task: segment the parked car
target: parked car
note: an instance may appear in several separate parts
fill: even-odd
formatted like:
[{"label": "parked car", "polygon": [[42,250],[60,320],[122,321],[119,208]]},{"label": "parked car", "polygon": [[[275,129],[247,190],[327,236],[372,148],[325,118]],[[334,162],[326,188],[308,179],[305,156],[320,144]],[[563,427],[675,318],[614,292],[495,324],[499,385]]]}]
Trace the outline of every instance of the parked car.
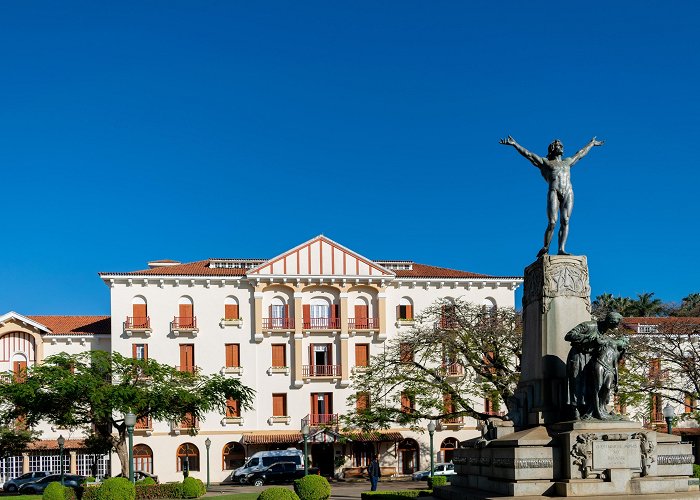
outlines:
[{"label": "parked car", "polygon": [[[18,490],[20,494],[42,494],[45,488],[52,482],[61,482],[61,474],[51,474],[33,482],[27,483],[20,486]],[[77,488],[81,485],[85,478],[86,477],[70,474],[64,474],[64,485],[70,487]]]},{"label": "parked car", "polygon": [[243,484],[247,482],[246,478],[250,473],[261,470],[277,462],[294,462],[297,468],[303,470],[303,454],[301,450],[294,448],[290,448],[285,450],[274,450],[257,452],[250,457],[244,465],[234,470],[229,477],[230,481]]},{"label": "parked car", "polygon": [[[148,477],[152,479],[157,483],[159,483],[158,476],[150,473],[146,471],[139,470],[135,470],[137,471],[134,471],[134,477],[135,481],[138,481]],[[120,472],[116,477],[124,477]],[[128,474],[126,477],[128,478]]]},{"label": "parked car", "polygon": [[[439,463],[434,465],[434,476],[450,476],[456,474],[453,463]],[[427,480],[430,476],[430,470],[422,470],[424,471],[419,471],[412,474],[412,480]]]},{"label": "parked car", "polygon": [[47,476],[51,474],[51,472],[45,471],[38,471],[36,472],[29,472],[22,475],[16,478],[6,481],[3,485],[3,491],[8,492],[17,492],[21,485],[29,482],[33,482],[37,480]]},{"label": "parked car", "polygon": [[[246,477],[246,483],[256,486],[262,486],[271,483],[287,483],[304,476],[304,469],[299,469],[296,463],[292,462],[278,462],[259,470],[249,473]],[[318,467],[309,468],[309,474],[318,474]]]}]

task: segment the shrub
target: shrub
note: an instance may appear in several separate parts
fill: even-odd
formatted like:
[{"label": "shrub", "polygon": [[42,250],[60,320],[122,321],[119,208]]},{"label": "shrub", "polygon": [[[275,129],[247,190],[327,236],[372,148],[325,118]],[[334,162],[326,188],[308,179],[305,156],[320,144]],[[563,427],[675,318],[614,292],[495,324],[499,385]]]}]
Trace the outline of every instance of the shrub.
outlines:
[{"label": "shrub", "polygon": [[398,490],[394,491],[369,491],[361,493],[361,500],[405,500],[408,498],[413,498],[431,496],[431,490]]},{"label": "shrub", "polygon": [[262,491],[256,500],[300,500],[298,495],[292,491],[286,488],[282,487],[271,487]]},{"label": "shrub", "polygon": [[172,499],[179,498],[183,498],[182,489],[182,483],[171,483],[147,485],[136,485],[136,499],[141,500],[160,499],[167,498]]},{"label": "shrub", "polygon": [[447,485],[448,481],[446,476],[434,476],[431,478],[429,477],[427,481],[428,487],[429,488],[431,489],[437,486],[442,486]]},{"label": "shrub", "polygon": [[144,478],[140,480],[135,483],[137,486],[140,485],[152,485],[156,484],[156,482],[153,478],[149,477],[144,477]]},{"label": "shrub", "polygon": [[88,476],[83,479],[83,483],[92,483],[96,482],[96,478],[92,476]]},{"label": "shrub", "polygon": [[128,479],[121,477],[116,477],[105,480],[98,489],[96,499],[99,500],[135,500],[136,495],[134,486]]},{"label": "shrub", "polygon": [[182,494],[183,498],[198,498],[202,495],[198,481],[198,480],[192,477],[186,477],[182,483]]},{"label": "shrub", "polygon": [[700,465],[696,464],[693,464],[693,476],[697,478],[700,478]]},{"label": "shrub", "polygon": [[51,482],[45,489],[42,496],[42,500],[66,500],[66,487],[62,486],[59,482]]},{"label": "shrub", "polygon": [[205,485],[201,479],[195,478],[195,480],[197,483],[199,490],[199,496],[203,496],[206,494],[207,490]]},{"label": "shrub", "polygon": [[82,493],[80,496],[81,500],[96,500],[99,487],[98,485],[93,485],[91,486],[86,486],[82,488],[81,487]]},{"label": "shrub", "polygon": [[319,475],[309,475],[294,481],[294,490],[301,500],[325,500],[331,497],[331,488],[326,478]]}]

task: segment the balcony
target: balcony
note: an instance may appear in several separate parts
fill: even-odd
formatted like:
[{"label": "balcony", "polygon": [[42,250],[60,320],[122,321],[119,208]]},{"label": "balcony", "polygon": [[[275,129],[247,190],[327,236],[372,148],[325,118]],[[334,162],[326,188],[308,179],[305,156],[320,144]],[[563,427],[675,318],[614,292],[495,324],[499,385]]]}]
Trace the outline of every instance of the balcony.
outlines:
[{"label": "balcony", "polygon": [[310,427],[317,427],[321,426],[328,427],[337,427],[339,422],[338,414],[310,414],[301,420],[301,429],[306,425]]},{"label": "balcony", "polygon": [[349,330],[374,330],[379,328],[379,318],[373,317],[369,318],[349,318]]},{"label": "balcony", "polygon": [[192,336],[196,336],[198,332],[197,323],[197,317],[174,317],[174,319],[171,323],[171,332],[176,336],[184,334],[191,334]]},{"label": "balcony", "polygon": [[176,365],[175,368],[177,371],[190,373],[194,374],[198,374],[200,372],[200,368],[196,366],[184,366]]},{"label": "balcony", "polygon": [[302,365],[302,376],[307,378],[318,377],[341,377],[341,365]]},{"label": "balcony", "polygon": [[127,316],[123,324],[123,329],[125,334],[130,337],[134,334],[144,334],[144,336],[149,337],[152,331],[150,325],[150,317],[148,316],[140,317],[136,316]]},{"label": "balcony", "polygon": [[268,330],[290,330],[294,329],[295,325],[294,318],[262,318],[262,325],[263,329]]},{"label": "balcony", "polygon": [[148,436],[152,435],[153,428],[152,421],[151,417],[145,417],[137,420],[134,430],[136,432],[141,432]]},{"label": "balcony", "polygon": [[305,318],[303,321],[303,329],[308,330],[338,330],[340,327],[340,318]]},{"label": "balcony", "polygon": [[455,330],[459,328],[459,323],[456,318],[449,316],[442,316],[436,323],[436,327],[440,329],[449,330]]},{"label": "balcony", "polygon": [[453,363],[449,364],[444,364],[442,367],[443,372],[446,377],[461,377],[464,373],[464,369],[462,365],[457,363]]}]

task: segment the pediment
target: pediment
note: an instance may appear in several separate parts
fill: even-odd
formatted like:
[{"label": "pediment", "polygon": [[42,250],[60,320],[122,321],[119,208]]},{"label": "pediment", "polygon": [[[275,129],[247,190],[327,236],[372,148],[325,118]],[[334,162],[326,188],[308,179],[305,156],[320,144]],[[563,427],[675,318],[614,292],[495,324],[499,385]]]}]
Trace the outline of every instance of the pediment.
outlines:
[{"label": "pediment", "polygon": [[269,260],[250,270],[246,275],[251,276],[339,276],[362,277],[393,277],[395,273],[350,250],[325,236],[320,235],[292,249]]},{"label": "pediment", "polygon": [[7,331],[11,326],[15,326],[21,330],[25,330],[29,331],[34,330],[38,330],[44,333],[48,334],[52,333],[50,329],[44,325],[27,317],[13,311],[11,311],[0,316],[0,331]]}]

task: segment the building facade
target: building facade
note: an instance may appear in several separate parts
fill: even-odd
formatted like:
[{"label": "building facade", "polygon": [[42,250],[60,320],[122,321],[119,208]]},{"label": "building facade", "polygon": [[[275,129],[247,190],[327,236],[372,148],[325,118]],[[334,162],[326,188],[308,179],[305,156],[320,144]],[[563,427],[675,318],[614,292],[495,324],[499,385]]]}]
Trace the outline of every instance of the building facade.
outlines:
[{"label": "building facade", "polygon": [[[209,414],[196,424],[198,433],[192,437],[183,423],[150,421],[138,423],[134,439],[135,468],[155,473],[162,481],[181,480],[185,456],[193,476],[205,479],[208,452],[211,481],[222,481],[251,454],[263,450],[302,446],[301,428],[308,425],[311,461],[326,474],[352,474],[368,463],[371,454],[379,453],[386,473],[407,474],[429,466],[428,435],[401,428],[366,434],[343,429],[338,417],[349,410],[346,400],[352,394],[351,373],[368,365],[371,356],[382,351],[388,340],[411,328],[418,313],[438,300],[463,299],[490,307],[514,307],[514,292],[523,280],[519,277],[498,277],[419,264],[409,261],[373,261],[321,235],[271,259],[210,259],[196,262],[154,261],[140,271],[99,273],[109,288],[111,311],[108,340],[101,337],[70,348],[108,349],[126,356],[148,358],[186,370],[237,378],[256,391],[252,410],[242,410],[234,405],[224,414]],[[438,460],[449,460],[450,452],[460,441],[480,435],[474,419],[439,425],[434,440]],[[55,350],[43,338],[44,355]],[[115,457],[114,474],[120,469]]]}]

